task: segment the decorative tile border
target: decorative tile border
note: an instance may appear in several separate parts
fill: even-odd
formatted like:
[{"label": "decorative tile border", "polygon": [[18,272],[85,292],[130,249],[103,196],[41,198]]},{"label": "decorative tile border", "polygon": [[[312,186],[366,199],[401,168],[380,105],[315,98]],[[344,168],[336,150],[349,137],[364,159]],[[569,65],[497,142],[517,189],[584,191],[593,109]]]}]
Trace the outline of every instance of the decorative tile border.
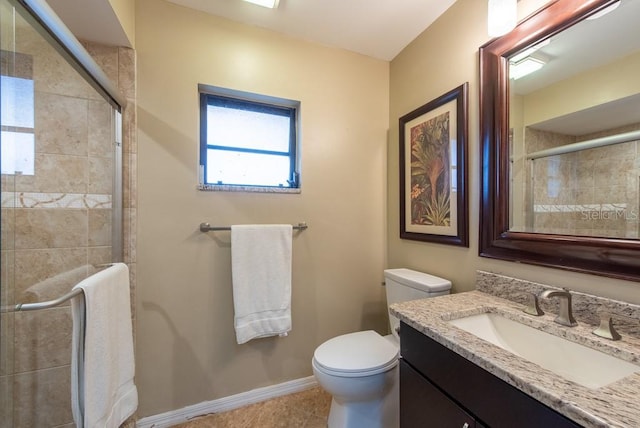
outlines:
[{"label": "decorative tile border", "polygon": [[112,199],[111,195],[97,194],[48,193],[12,192],[2,192],[1,208],[35,208],[58,209],[110,209],[112,206]]},{"label": "decorative tile border", "polygon": [[627,208],[627,203],[615,203],[613,204],[538,204],[534,205],[534,212],[539,213],[571,212],[624,212]]}]

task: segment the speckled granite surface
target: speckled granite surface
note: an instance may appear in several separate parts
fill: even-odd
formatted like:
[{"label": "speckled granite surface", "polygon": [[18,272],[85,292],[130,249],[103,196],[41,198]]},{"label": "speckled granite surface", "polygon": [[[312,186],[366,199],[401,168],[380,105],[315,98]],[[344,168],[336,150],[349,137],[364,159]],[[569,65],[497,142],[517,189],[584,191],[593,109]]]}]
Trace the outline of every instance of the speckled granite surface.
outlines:
[{"label": "speckled granite surface", "polygon": [[[607,313],[612,317],[616,328],[619,332],[640,337],[640,306],[619,301],[604,298],[579,292],[571,291],[573,312],[576,319],[581,322],[595,325],[599,325],[600,314]],[[527,304],[531,293],[537,294],[546,289],[560,289],[556,287],[483,271],[477,271],[476,282],[476,290],[517,302]],[[557,313],[558,299],[541,300],[540,305],[545,312]]]},{"label": "speckled granite surface", "polygon": [[[574,421],[587,427],[640,427],[640,372],[596,389],[591,389],[565,379],[539,366],[479,338],[448,323],[449,320],[485,312],[491,312],[598,350],[638,365],[640,370],[640,337],[633,334],[635,329],[627,330],[620,341],[611,341],[591,334],[594,327],[586,321],[592,318],[588,311],[598,309],[590,299],[595,296],[583,295],[576,299],[577,309],[575,313],[579,326],[569,328],[554,323],[555,311],[553,305],[548,305],[546,315],[539,317],[533,317],[522,312],[524,304],[498,296],[503,295],[516,300],[527,301],[526,286],[509,277],[494,278],[488,273],[479,273],[476,291],[394,304],[390,309],[392,313],[419,331]],[[608,304],[607,309],[621,310],[624,315],[634,318],[640,314],[636,305],[627,305],[622,302],[611,302],[604,299],[595,298],[598,305]],[[494,280],[497,284],[495,288],[490,285]],[[635,320],[628,320],[630,325]]]}]

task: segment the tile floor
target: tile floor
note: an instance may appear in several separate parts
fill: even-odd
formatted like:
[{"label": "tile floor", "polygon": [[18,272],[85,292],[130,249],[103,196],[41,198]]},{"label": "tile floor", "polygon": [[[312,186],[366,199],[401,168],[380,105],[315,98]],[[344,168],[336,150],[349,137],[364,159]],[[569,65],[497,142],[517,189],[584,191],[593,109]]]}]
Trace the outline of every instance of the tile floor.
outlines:
[{"label": "tile floor", "polygon": [[331,396],[319,387],[261,402],[226,412],[202,416],[185,423],[178,425],[173,428],[326,428],[328,415],[331,401]]}]

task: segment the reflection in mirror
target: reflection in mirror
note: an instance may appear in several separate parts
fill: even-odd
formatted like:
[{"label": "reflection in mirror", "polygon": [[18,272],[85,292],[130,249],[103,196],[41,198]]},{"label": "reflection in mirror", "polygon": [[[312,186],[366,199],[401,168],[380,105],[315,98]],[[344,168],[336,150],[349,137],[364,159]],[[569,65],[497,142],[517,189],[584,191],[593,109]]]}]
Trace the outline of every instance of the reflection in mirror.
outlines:
[{"label": "reflection in mirror", "polygon": [[[480,48],[480,120],[481,176],[479,254],[485,257],[539,265],[636,281],[640,281],[640,242],[638,238],[639,138],[640,59],[638,45],[640,34],[638,0],[553,0],[522,22],[509,34],[492,40]],[[616,3],[618,8],[600,18],[588,20]],[[538,69],[527,75],[521,72],[523,68]]]},{"label": "reflection in mirror", "polygon": [[509,57],[509,142],[511,166],[510,176],[509,231],[635,239],[640,238],[640,43],[640,1],[623,0],[615,3],[596,19],[586,19],[561,32],[520,50]]}]

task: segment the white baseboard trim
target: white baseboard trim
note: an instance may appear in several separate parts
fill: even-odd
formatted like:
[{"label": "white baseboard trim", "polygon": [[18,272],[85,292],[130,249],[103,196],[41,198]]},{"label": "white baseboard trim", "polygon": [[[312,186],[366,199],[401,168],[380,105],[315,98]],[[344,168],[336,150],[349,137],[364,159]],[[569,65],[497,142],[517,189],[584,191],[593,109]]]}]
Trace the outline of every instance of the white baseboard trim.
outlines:
[{"label": "white baseboard trim", "polygon": [[303,391],[318,386],[314,376],[308,377],[294,380],[266,387],[259,388],[245,392],[215,400],[201,403],[164,413],[143,418],[137,421],[136,428],[163,428],[186,422],[198,416],[232,410],[247,405],[256,403],[277,397]]}]

